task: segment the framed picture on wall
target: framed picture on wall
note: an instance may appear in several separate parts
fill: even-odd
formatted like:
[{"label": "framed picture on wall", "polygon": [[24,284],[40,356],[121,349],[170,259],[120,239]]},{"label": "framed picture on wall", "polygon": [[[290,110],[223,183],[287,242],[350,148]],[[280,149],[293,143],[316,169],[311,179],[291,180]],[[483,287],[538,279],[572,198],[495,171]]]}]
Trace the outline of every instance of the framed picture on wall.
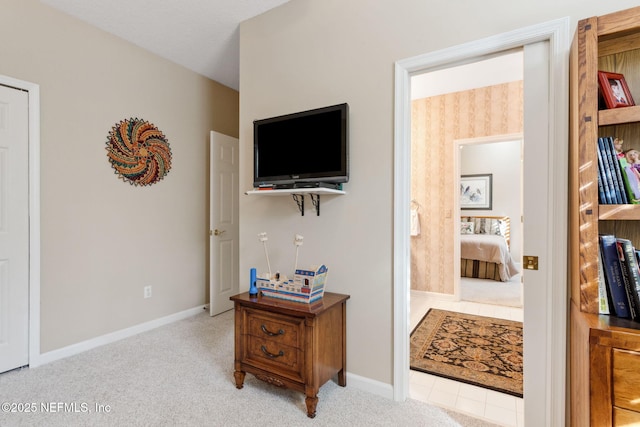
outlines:
[{"label": "framed picture on wall", "polygon": [[462,175],[460,179],[460,208],[466,210],[492,210],[492,174],[475,174],[473,175]]},{"label": "framed picture on wall", "polygon": [[601,71],[598,71],[598,77],[601,94],[604,99],[607,109],[622,107],[634,106],[635,104],[625,79],[622,74]]}]

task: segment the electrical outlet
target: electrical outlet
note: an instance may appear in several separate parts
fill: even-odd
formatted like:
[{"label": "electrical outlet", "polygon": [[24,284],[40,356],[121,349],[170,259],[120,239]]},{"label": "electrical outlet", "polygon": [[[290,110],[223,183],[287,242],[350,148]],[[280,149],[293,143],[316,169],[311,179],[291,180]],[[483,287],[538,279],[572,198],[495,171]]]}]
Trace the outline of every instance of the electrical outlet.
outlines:
[{"label": "electrical outlet", "polygon": [[152,295],[152,286],[149,285],[144,287],[144,298],[150,298]]}]

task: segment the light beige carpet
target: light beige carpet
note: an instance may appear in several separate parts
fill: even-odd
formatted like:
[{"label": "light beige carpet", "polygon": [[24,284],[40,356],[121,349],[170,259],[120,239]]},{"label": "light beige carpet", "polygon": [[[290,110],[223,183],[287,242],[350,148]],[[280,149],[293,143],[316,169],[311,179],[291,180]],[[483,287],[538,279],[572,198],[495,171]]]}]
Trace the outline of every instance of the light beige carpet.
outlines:
[{"label": "light beige carpet", "polygon": [[205,313],[129,338],[36,368],[0,374],[0,403],[15,404],[2,408],[16,408],[15,412],[0,410],[0,426],[214,426],[390,426],[485,427],[491,424],[413,400],[397,402],[349,386],[342,388],[331,380],[320,389],[316,419],[307,418],[303,394],[269,385],[247,374],[243,390],[236,389],[233,374],[233,312],[229,311],[212,318]]},{"label": "light beige carpet", "polygon": [[503,282],[485,279],[460,278],[460,296],[463,301],[468,301],[480,303],[506,306],[517,307],[522,307],[522,286],[520,282],[521,275],[519,274],[512,278],[509,282]]}]

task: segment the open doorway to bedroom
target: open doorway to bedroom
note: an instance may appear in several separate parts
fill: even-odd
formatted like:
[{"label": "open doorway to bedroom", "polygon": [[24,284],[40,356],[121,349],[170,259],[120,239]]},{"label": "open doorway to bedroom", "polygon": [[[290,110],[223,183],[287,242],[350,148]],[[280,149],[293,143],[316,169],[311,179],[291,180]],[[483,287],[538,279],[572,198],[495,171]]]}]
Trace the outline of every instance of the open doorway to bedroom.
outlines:
[{"label": "open doorway to bedroom", "polygon": [[[455,255],[455,271],[460,271],[460,275],[455,276],[454,296],[463,301],[522,308],[523,304],[522,244],[523,232],[522,174],[523,139],[521,134],[456,140],[458,151],[457,174],[460,197],[457,201],[465,206],[459,206],[460,232],[454,236],[459,239],[460,254]],[[491,186],[485,194],[477,194],[474,183]]]},{"label": "open doorway to bedroom", "polygon": [[[413,76],[411,80],[411,230],[410,253],[411,265],[410,328],[412,331],[431,308],[523,322],[523,300],[521,279],[522,237],[523,49],[514,49],[468,64]],[[521,398],[418,371],[410,370],[410,397],[454,409],[503,425],[519,425],[523,419],[524,404]],[[467,255],[466,245],[461,248],[461,225],[472,225],[470,238],[502,240],[498,250],[479,250],[505,259],[485,259],[482,254]],[[478,178],[482,184],[482,198],[463,199],[463,190]],[[483,233],[495,229],[504,239],[494,235],[479,234],[481,221]]]},{"label": "open doorway to bedroom", "polygon": [[[563,425],[565,421],[566,377],[566,348],[567,290],[566,240],[558,237],[567,234],[566,168],[568,156],[566,145],[568,134],[568,78],[566,54],[569,43],[569,18],[562,18],[398,61],[395,68],[394,173],[394,398],[400,402],[410,396],[410,339],[410,305],[415,303],[410,286],[410,269],[411,135],[411,90],[413,76],[472,63],[522,46],[524,54],[523,136],[524,140],[523,171],[523,208],[525,224],[523,228],[523,250],[525,258],[539,259],[538,269],[522,269],[525,277],[523,318],[524,352],[524,419],[527,425]],[[430,165],[434,177],[443,166],[435,162]],[[442,215],[454,216],[454,210],[442,205]],[[439,225],[429,221],[431,229]],[[490,408],[487,401],[482,410]],[[441,192],[439,188],[433,188],[434,193]]]},{"label": "open doorway to bedroom", "polygon": [[[455,287],[459,277],[459,233],[461,217],[504,216],[509,218],[514,234],[515,258],[521,256],[521,212],[522,150],[521,145],[523,130],[523,49],[514,49],[472,63],[411,76],[411,243],[411,290],[458,296]],[[489,179],[482,191],[489,191],[482,199],[480,203],[461,205],[459,187],[462,175]]]}]

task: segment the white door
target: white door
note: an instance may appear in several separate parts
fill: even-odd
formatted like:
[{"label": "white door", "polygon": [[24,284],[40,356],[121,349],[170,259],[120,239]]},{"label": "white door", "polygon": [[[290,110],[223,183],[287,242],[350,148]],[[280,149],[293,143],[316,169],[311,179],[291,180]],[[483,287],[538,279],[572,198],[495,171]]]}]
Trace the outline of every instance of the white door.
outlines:
[{"label": "white door", "polygon": [[28,153],[28,92],[0,85],[0,373],[28,364],[29,334],[29,267],[28,176],[29,172]]},{"label": "white door", "polygon": [[239,143],[238,139],[212,131],[210,146],[210,262],[210,312],[212,316],[231,309],[233,305],[229,298],[239,292],[239,280],[238,276],[239,264],[238,258],[239,254],[238,246],[239,238],[238,213],[238,151]]},{"label": "white door", "polygon": [[548,203],[550,187],[549,152],[551,148],[549,138],[549,43],[547,41],[524,45],[524,111],[523,178],[524,182],[523,199],[523,256],[539,256],[539,270],[523,269],[524,320],[523,325],[524,351],[524,370],[525,422],[526,426],[548,425],[544,417],[548,404],[546,392],[549,380],[549,360],[548,335],[554,326],[547,323],[550,316],[551,307],[549,303],[550,275],[551,260],[549,256],[549,242],[539,236],[548,236],[550,227],[550,207]]}]

